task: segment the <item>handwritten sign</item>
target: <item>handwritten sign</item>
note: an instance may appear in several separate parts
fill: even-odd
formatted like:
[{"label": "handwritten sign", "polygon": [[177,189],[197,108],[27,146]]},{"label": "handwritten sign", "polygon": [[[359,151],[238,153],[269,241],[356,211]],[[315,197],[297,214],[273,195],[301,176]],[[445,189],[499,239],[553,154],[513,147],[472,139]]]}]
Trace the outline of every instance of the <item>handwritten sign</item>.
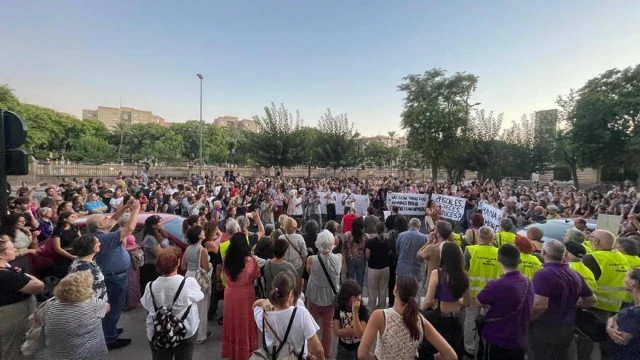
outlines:
[{"label": "handwritten sign", "polygon": [[387,205],[389,209],[393,206],[397,206],[400,214],[407,215],[424,215],[426,206],[427,199],[427,195],[423,194],[401,193],[387,193]]},{"label": "handwritten sign", "polygon": [[442,195],[435,194],[431,197],[441,209],[441,215],[443,218],[450,219],[455,221],[459,221],[463,218],[466,203],[466,199],[464,198]]},{"label": "handwritten sign", "polygon": [[[387,193],[387,206],[389,209],[393,206],[397,206],[399,209],[399,213],[405,215],[425,215],[425,211],[428,200],[428,195],[426,194],[398,193]],[[466,203],[466,199],[457,197],[435,194],[432,194],[431,199],[435,201],[437,205],[441,207],[441,216],[444,218],[456,221],[461,220],[464,213],[464,208]]]},{"label": "handwritten sign", "polygon": [[616,215],[598,214],[597,225],[597,229],[607,230],[611,232],[615,235],[618,236],[621,220],[621,216]]},{"label": "handwritten sign", "polygon": [[486,225],[492,227],[494,231],[498,232],[503,215],[503,211],[495,207],[489,205],[485,203],[483,203],[480,208]]}]

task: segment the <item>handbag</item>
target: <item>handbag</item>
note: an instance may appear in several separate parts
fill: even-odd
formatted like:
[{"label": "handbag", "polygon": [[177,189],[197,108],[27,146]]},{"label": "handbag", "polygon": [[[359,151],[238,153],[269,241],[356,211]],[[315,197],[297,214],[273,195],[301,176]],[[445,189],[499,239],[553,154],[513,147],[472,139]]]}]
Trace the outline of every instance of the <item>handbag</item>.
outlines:
[{"label": "handbag", "polygon": [[486,315],[480,314],[475,319],[476,330],[479,336],[482,337],[482,331],[484,327],[487,323],[501,321],[509,318],[513,316],[519,312],[523,307],[529,292],[529,281],[527,281],[527,288],[525,294],[522,299],[519,305],[513,312],[506,316],[497,318],[486,318]]},{"label": "handbag", "polygon": [[211,274],[203,269],[201,267],[201,250],[199,250],[198,265],[198,269],[197,269],[195,274],[195,278],[197,282],[200,286],[202,291],[205,292],[209,290],[211,286]]},{"label": "handbag", "polygon": [[[437,330],[440,323],[441,315],[441,300],[439,294],[441,282],[440,270],[439,268],[437,272],[438,276],[438,283],[436,291],[437,301],[437,306],[435,310],[431,308],[427,309],[422,312],[422,316]],[[432,344],[428,341],[423,339],[418,349],[418,359],[422,360],[433,359],[434,355],[438,352]]]},{"label": "handbag", "polygon": [[333,283],[324,263],[321,258],[321,257],[320,253],[317,257],[320,264],[326,277],[331,288],[334,294],[335,297],[338,293],[335,286]]},{"label": "handbag", "polygon": [[138,249],[129,252],[133,266],[133,268],[137,270],[138,269],[144,264],[144,252],[142,249]]},{"label": "handbag", "polygon": [[25,356],[29,357],[34,355],[45,347],[45,336],[44,332],[46,312],[50,303],[56,297],[52,297],[39,305],[35,312],[30,315],[28,321],[28,329],[25,340],[21,347],[21,351]]}]

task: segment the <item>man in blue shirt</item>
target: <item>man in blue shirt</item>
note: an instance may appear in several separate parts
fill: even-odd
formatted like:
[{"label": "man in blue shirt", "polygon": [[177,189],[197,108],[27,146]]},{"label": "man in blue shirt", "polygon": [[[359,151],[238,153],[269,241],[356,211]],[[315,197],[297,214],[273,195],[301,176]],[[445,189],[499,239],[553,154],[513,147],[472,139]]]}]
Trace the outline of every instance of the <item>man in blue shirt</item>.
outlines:
[{"label": "man in blue shirt", "polygon": [[530,317],[530,312],[534,296],[532,283],[517,270],[520,263],[520,252],[514,245],[504,244],[498,251],[498,261],[502,267],[504,274],[500,279],[488,282],[484,289],[478,294],[477,299],[481,306],[490,306],[485,318],[485,324],[482,330],[478,356],[478,360],[525,360],[526,331]]},{"label": "man in blue shirt", "polygon": [[[423,259],[418,256],[419,251],[427,242],[427,236],[420,232],[421,223],[419,219],[414,218],[409,221],[409,230],[399,234],[396,244],[398,259],[396,271],[396,277],[405,274],[409,274],[415,277],[419,283],[423,280],[424,271],[423,270]],[[416,293],[416,299],[419,303],[420,292]]]},{"label": "man in blue shirt", "polygon": [[[126,239],[135,229],[140,206],[139,200],[132,200],[127,205],[123,206],[110,217],[100,214],[91,215],[87,220],[87,229],[100,240],[100,250],[95,257],[95,261],[102,270],[111,309],[105,316],[102,322],[103,331],[108,349],[112,350],[127,346],[131,343],[131,339],[119,339],[120,330],[116,327],[125,304],[128,285],[128,270],[130,266],[130,256],[126,249]],[[130,209],[131,214],[129,222],[118,230],[111,232],[111,230],[121,216]]]}]

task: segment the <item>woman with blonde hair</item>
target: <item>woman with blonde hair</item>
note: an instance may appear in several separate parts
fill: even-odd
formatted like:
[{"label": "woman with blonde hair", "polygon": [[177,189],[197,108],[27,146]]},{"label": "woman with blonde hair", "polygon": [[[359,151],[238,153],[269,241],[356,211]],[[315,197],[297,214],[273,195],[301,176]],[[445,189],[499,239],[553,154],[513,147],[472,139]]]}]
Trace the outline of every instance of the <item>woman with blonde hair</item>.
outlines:
[{"label": "woman with blonde hair", "polygon": [[104,359],[107,353],[107,348],[102,328],[102,320],[110,308],[106,301],[93,296],[94,292],[93,288],[94,280],[93,275],[87,270],[70,274],[63,278],[54,290],[54,298],[44,307],[44,331],[45,347],[36,354],[36,359],[92,359]]},{"label": "woman with blonde hair", "polygon": [[296,233],[297,227],[297,222],[293,217],[288,217],[284,222],[283,226],[285,233],[278,238],[280,239],[284,239],[289,243],[289,247],[285,255],[285,260],[293,265],[301,276],[302,276],[306,262],[307,254],[308,254],[306,244],[302,235]]}]

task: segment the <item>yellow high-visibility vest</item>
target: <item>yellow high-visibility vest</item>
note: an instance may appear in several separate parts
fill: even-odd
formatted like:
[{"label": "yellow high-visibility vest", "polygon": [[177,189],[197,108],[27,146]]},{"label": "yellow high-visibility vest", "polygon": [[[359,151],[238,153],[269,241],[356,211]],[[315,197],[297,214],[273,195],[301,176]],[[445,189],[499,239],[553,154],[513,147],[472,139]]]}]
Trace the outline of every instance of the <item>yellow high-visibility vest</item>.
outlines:
[{"label": "yellow high-visibility vest", "polygon": [[570,268],[577,272],[585,281],[588,287],[594,292],[597,287],[597,283],[594,275],[592,271],[585,265],[579,261],[577,262],[571,262],[568,264]]},{"label": "yellow high-visibility vest", "polygon": [[590,241],[584,241],[582,244],[585,248],[587,254],[595,252],[594,251]]},{"label": "yellow high-visibility vest", "polygon": [[454,242],[460,247],[462,247],[462,235],[457,233],[452,233],[452,237]]},{"label": "yellow high-visibility vest", "polygon": [[496,235],[496,239],[497,247],[499,247],[503,245],[508,243],[514,245],[516,237],[516,234],[510,232],[502,231],[503,232],[498,232]]},{"label": "yellow high-visibility vest", "polygon": [[536,272],[542,268],[542,264],[539,259],[535,256],[530,254],[520,253],[521,261],[518,267],[521,273],[528,278],[532,279],[535,272]]},{"label": "yellow high-visibility vest", "polygon": [[476,297],[480,291],[484,288],[489,281],[497,279],[502,275],[502,269],[497,259],[498,249],[491,245],[472,245],[470,246],[466,246],[471,256],[470,261],[470,267],[468,272],[470,283],[470,293],[472,297]]},{"label": "yellow high-visibility vest", "polygon": [[628,261],[622,253],[611,251],[595,251],[591,254],[597,262],[601,270],[601,275],[597,282],[597,288],[594,292],[597,298],[594,308],[606,311],[615,312],[619,312],[623,301],[625,301],[627,293],[625,286],[625,277],[630,268]]}]

